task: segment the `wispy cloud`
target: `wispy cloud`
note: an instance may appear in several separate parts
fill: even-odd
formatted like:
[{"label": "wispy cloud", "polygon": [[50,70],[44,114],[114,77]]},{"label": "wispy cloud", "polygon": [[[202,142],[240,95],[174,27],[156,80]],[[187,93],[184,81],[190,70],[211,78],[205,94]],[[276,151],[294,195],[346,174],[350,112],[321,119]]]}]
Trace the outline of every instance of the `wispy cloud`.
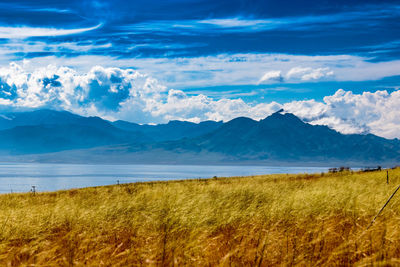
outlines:
[{"label": "wispy cloud", "polygon": [[324,15],[314,15],[276,18],[263,18],[239,17],[216,18],[197,20],[159,20],[149,21],[128,25],[120,26],[119,29],[133,34],[153,31],[161,33],[172,33],[186,35],[208,32],[256,32],[283,29],[287,31],[292,31],[316,29],[322,26],[326,29],[329,28],[347,28],[362,23],[366,25],[370,23],[374,25],[381,23],[379,20],[386,18],[394,18],[400,16],[400,9],[397,6],[393,7],[385,7],[378,10],[372,9],[346,12]]},{"label": "wispy cloud", "polygon": [[241,28],[247,28],[251,30],[263,30],[272,29],[280,26],[286,23],[282,20],[272,19],[249,19],[238,17],[232,18],[226,18],[212,19],[200,20],[196,22],[200,25],[208,25],[226,29]]},{"label": "wispy cloud", "polygon": [[198,47],[203,47],[208,45],[204,43],[141,43],[139,44],[135,44],[131,46],[127,47],[127,50],[149,49],[169,50],[171,49],[174,50],[184,49]]},{"label": "wispy cloud", "polygon": [[78,34],[94,30],[99,28],[103,26],[101,22],[100,24],[90,27],[84,28],[68,29],[46,28],[34,27],[24,26],[18,27],[4,26],[0,26],[0,38],[7,39],[23,39],[31,37],[43,37],[60,36]]},{"label": "wispy cloud", "polygon": [[112,47],[112,44],[108,42],[107,43],[83,42],[55,42],[49,43],[42,41],[32,41],[27,42],[23,40],[17,39],[12,39],[2,44],[2,48],[0,54],[10,55],[17,53],[17,54],[22,53],[25,55],[30,53],[34,53],[49,52],[56,54],[61,52],[65,52],[69,51],[73,53],[85,53],[89,51],[95,51],[107,49]]},{"label": "wispy cloud", "polygon": [[389,42],[383,43],[382,43],[374,45],[370,45],[361,47],[363,49],[367,49],[375,51],[375,49],[395,49],[400,47],[400,40],[394,40]]},{"label": "wispy cloud", "polygon": [[49,12],[54,13],[52,12],[59,13],[68,13],[72,11],[69,9],[60,8],[48,7],[38,7],[26,5],[19,4],[12,1],[11,1],[7,3],[4,3],[6,2],[0,3],[0,9],[17,10],[22,10],[32,12]]}]

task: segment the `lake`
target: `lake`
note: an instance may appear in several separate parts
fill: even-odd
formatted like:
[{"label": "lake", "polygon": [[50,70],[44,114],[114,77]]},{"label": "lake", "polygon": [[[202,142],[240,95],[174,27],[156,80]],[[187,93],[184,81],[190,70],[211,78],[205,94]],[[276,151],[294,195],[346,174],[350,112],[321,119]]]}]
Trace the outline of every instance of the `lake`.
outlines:
[{"label": "lake", "polygon": [[126,183],[150,181],[159,181],[198,178],[224,177],[233,176],[242,176],[279,173],[309,173],[326,172],[329,167],[279,167],[257,166],[231,166],[179,165],[100,165],[78,164],[51,164],[29,163],[16,163],[4,164],[0,164],[0,193],[21,192],[29,192],[34,185],[38,192],[75,188],[116,184],[118,179],[119,183]]}]

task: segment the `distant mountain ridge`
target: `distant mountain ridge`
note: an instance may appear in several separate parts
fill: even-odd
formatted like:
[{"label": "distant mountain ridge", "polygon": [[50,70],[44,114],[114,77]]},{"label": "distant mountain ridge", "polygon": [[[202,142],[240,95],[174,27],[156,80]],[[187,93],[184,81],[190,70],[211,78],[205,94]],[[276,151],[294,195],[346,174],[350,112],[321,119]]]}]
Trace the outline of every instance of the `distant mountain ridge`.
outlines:
[{"label": "distant mountain ridge", "polygon": [[288,162],[358,162],[362,163],[387,162],[394,163],[400,161],[400,140],[388,140],[371,134],[363,135],[357,134],[345,135],[337,132],[325,126],[311,125],[302,121],[297,117],[289,113],[277,112],[262,120],[258,121],[243,117],[237,118],[225,123],[214,131],[196,138],[142,145],[133,145],[129,147],[129,151],[139,153],[157,151],[159,155],[162,151],[173,152],[177,154],[203,154],[207,152],[220,155],[222,161],[230,162],[241,161],[257,162],[255,161]]},{"label": "distant mountain ridge", "polygon": [[301,164],[306,162],[347,163],[395,164],[400,161],[400,141],[396,139],[390,140],[370,134],[358,134],[344,135],[325,126],[313,125],[304,122],[295,115],[281,111],[275,113],[260,121],[240,117],[224,123],[211,121],[196,123],[180,121],[172,121],[166,124],[154,125],[141,125],[124,121],[110,122],[97,117],[84,117],[63,111],[40,110],[31,112],[3,114],[0,121],[0,154],[3,160],[10,159],[36,161],[75,162],[132,163],[163,163],[168,164],[191,163],[189,164],[206,163],[284,162],[292,164]]},{"label": "distant mountain ridge", "polygon": [[219,122],[213,121],[204,121],[199,123],[195,123],[184,121],[171,121],[166,124],[150,125],[142,125],[134,123],[119,120],[111,123],[112,125],[122,130],[134,132],[141,132],[151,137],[153,140],[157,141],[178,140],[182,138],[189,138],[199,136],[215,130],[223,124],[220,120]]},{"label": "distant mountain ridge", "polygon": [[98,117],[85,117],[81,116],[65,111],[57,111],[45,109],[26,112],[15,112],[5,113],[0,116],[0,130],[10,129],[14,127],[21,126],[53,125],[59,125],[74,124],[87,126],[104,127],[108,127],[110,123]]},{"label": "distant mountain ridge", "polygon": [[116,144],[133,143],[137,144],[169,140],[175,140],[188,137],[195,137],[211,131],[220,126],[222,122],[207,121],[198,124],[189,122],[177,121],[172,121],[167,124],[151,125],[141,125],[124,121],[118,121],[112,122],[96,117],[84,117],[65,111],[44,110],[25,112],[5,113],[0,116],[0,154],[30,154],[56,152],[65,150],[80,149]]}]

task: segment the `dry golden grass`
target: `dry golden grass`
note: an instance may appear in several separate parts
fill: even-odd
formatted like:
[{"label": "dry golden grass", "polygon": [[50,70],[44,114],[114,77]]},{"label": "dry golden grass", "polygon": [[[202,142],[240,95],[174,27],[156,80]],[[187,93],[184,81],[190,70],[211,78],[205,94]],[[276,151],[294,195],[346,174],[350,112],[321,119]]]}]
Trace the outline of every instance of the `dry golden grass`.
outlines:
[{"label": "dry golden grass", "polygon": [[82,266],[188,265],[193,266],[215,265],[252,266],[287,265],[313,266],[318,265],[342,266],[353,265],[400,265],[400,194],[395,196],[370,229],[366,229],[371,220],[400,182],[400,169],[389,171],[391,183],[386,185],[386,171],[363,173],[345,173],[318,175],[273,175],[237,178],[179,181],[129,184],[36,194],[14,194],[0,195],[0,266]]}]

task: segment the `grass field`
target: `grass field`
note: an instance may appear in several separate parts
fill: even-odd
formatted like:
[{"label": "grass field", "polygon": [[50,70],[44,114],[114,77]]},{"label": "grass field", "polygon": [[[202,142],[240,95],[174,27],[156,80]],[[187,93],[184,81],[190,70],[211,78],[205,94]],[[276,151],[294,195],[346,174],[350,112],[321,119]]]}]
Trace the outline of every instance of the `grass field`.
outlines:
[{"label": "grass field", "polygon": [[314,265],[400,265],[400,192],[396,195],[369,229],[366,228],[382,206],[400,183],[400,169],[389,170],[390,184],[386,184],[386,171],[360,173],[345,172],[333,174],[272,175],[237,178],[228,178],[128,184],[45,193],[8,194],[0,195],[0,266],[69,266],[73,265],[104,266],[167,265],[225,266]]}]

